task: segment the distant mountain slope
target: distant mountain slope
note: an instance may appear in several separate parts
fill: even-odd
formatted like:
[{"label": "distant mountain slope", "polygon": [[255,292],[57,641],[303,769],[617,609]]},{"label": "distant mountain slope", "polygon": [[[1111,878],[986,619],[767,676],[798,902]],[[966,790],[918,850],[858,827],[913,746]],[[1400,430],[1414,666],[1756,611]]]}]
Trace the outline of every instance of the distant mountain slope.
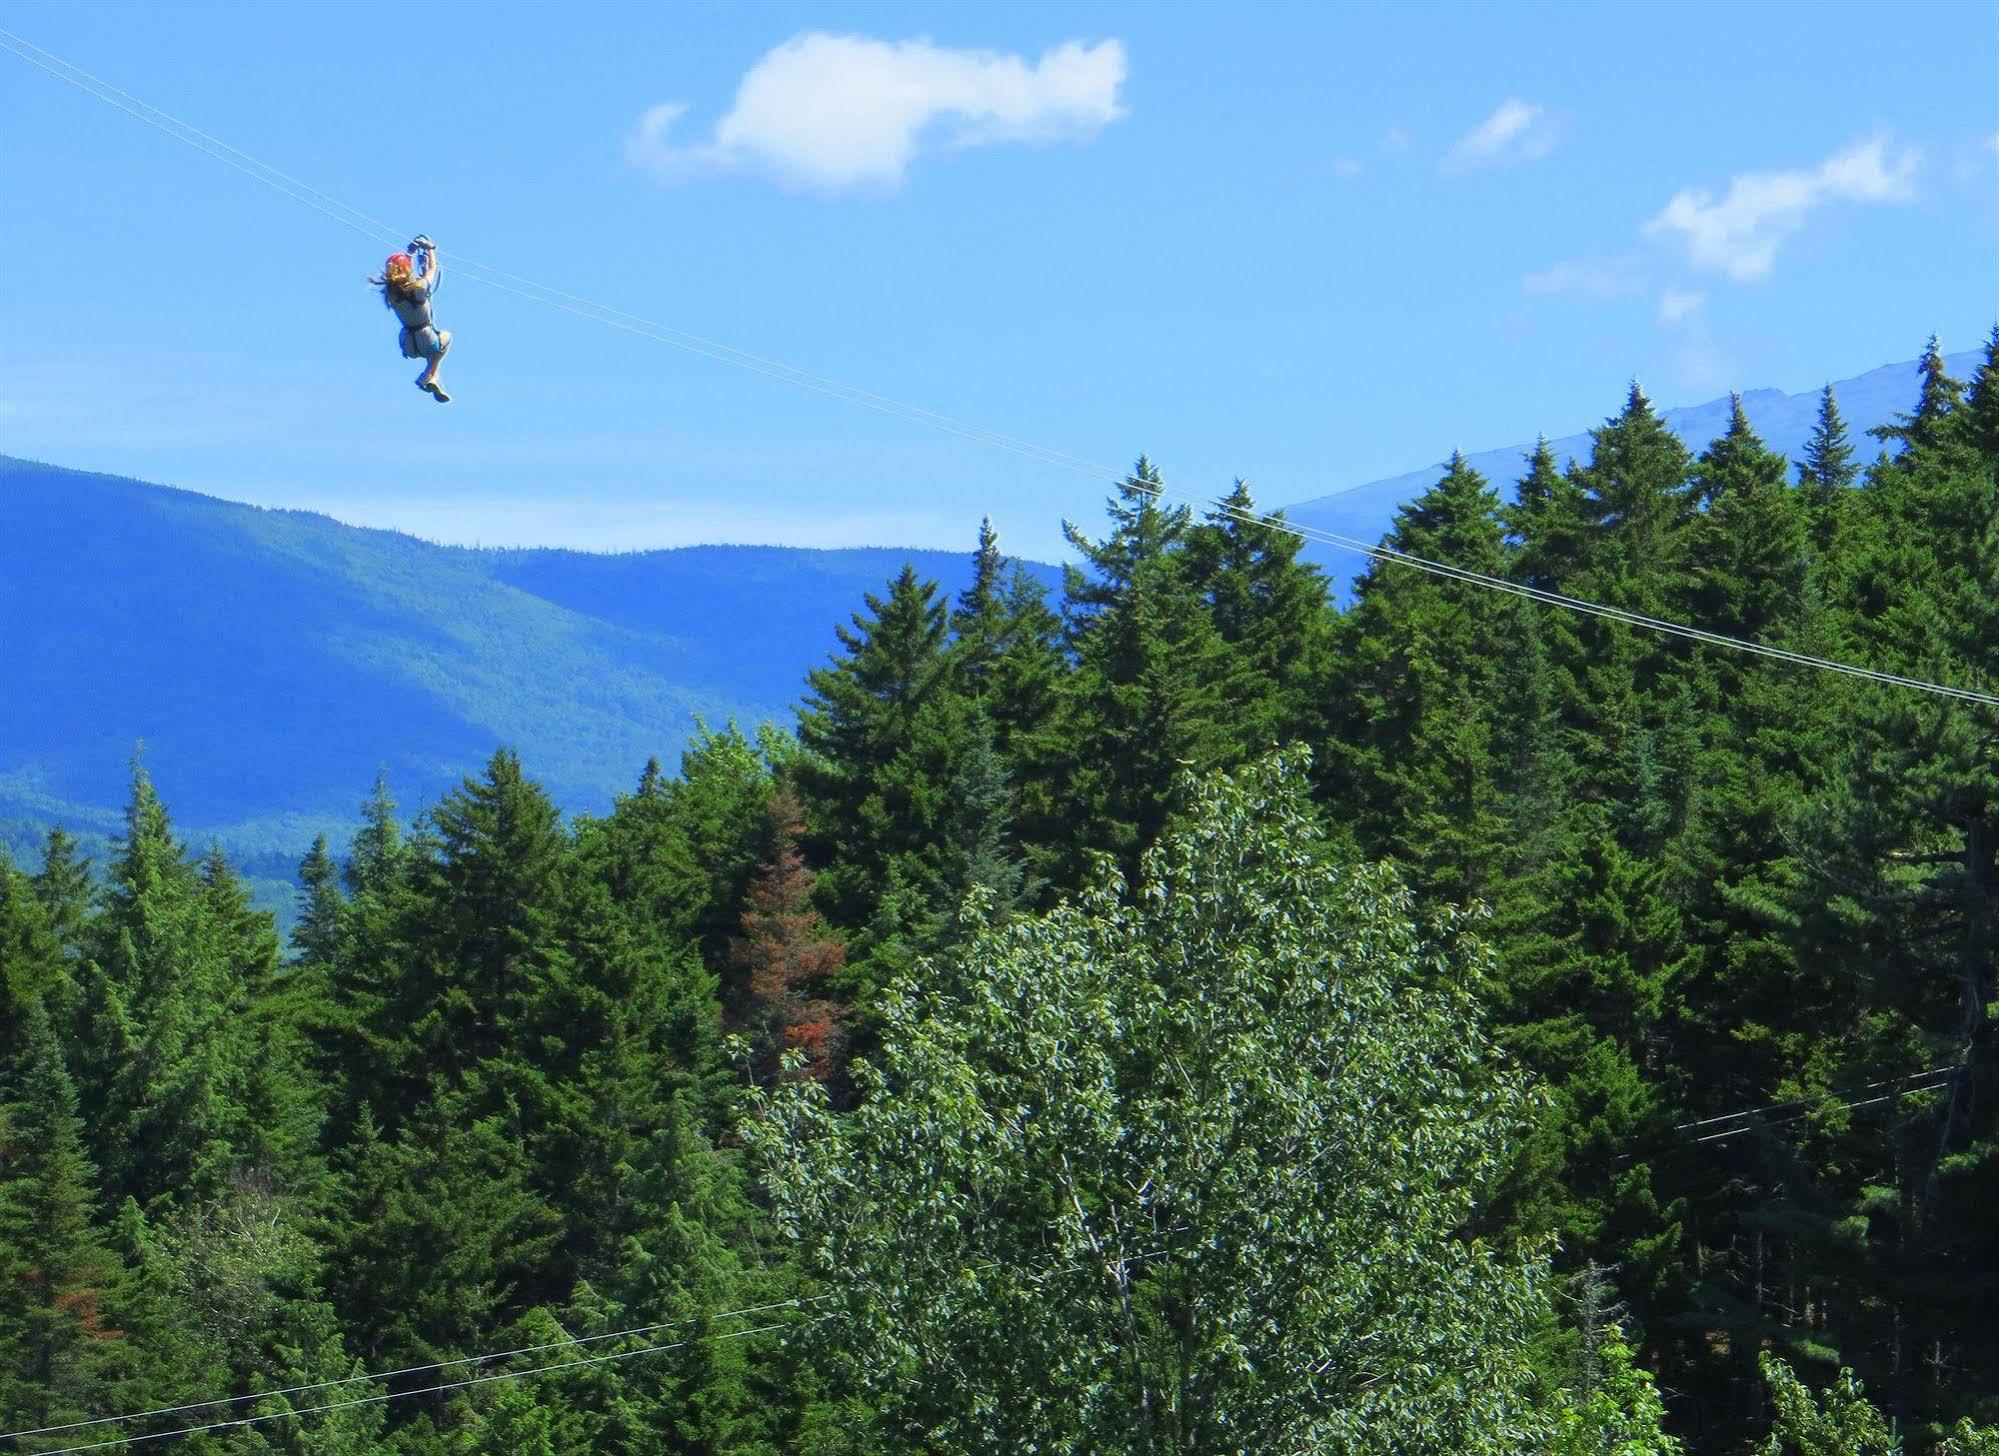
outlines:
[{"label": "distant mountain slope", "polygon": [[114,827],[136,743],[181,824],[245,854],[299,848],[317,828],[341,828],[381,767],[406,805],[434,798],[500,743],[510,744],[569,807],[603,806],[656,752],[670,763],[696,723],[788,717],[806,670],[834,648],[833,628],[908,561],[955,593],[967,577],[970,553],[713,547],[616,556],[442,547],[301,512],[264,510],[169,488],[0,457],[0,821],[15,833],[59,818],[84,831]]},{"label": "distant mountain slope", "polygon": [[[1434,484],[1445,467],[1441,459],[1431,466],[1284,507],[1288,516],[1298,523],[1372,542],[1381,538],[1391,526],[1398,508]],[[1917,367],[1914,361],[1886,366],[1832,385],[1862,461],[1873,459],[1875,448],[1864,432],[1912,408],[1916,395]],[[1769,446],[1795,460],[1816,421],[1818,390],[1792,395],[1771,388],[1744,392],[1744,405],[1751,422]],[[1690,449],[1698,451],[1725,429],[1730,411],[1725,397],[1699,405],[1662,410],[1665,421]],[[1510,499],[1533,445],[1529,443],[1466,454],[1470,463]],[[1355,552],[1314,545],[1307,552],[1344,586],[1361,573],[1366,561]],[[1558,459],[1588,458],[1590,440],[1586,431],[1550,440]],[[1949,372],[1961,381],[1971,378],[1983,358],[1977,352],[1946,356]]]}]

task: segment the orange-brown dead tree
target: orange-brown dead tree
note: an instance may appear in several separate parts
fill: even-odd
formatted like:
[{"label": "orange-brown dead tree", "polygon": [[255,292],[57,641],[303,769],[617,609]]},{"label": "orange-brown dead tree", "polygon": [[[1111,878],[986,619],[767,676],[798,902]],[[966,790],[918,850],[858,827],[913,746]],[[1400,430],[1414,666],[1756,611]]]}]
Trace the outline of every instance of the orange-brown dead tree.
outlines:
[{"label": "orange-brown dead tree", "polygon": [[803,831],[803,812],[789,785],[776,792],[769,806],[769,855],[751,878],[732,958],[744,1026],[766,1067],[774,1067],[782,1051],[796,1048],[807,1055],[807,1075],[830,1082],[838,1076],[846,1043],[845,1008],[834,996],[833,981],[845,963],[845,947],[820,916],[812,901],[815,880],[798,847]]}]

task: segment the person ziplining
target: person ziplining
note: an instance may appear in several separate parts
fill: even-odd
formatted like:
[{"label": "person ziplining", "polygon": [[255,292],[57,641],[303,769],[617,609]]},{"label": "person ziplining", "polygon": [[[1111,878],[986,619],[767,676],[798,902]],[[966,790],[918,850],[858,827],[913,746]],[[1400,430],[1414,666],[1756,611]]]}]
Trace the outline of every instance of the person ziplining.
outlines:
[{"label": "person ziplining", "polygon": [[409,244],[409,251],[396,253],[387,258],[382,275],[368,280],[381,288],[384,303],[400,321],[399,346],[405,359],[424,359],[425,367],[414,383],[442,404],[451,400],[438,381],[439,367],[453,340],[450,332],[437,329],[430,305],[441,274],[435,244],[421,234]]},{"label": "person ziplining", "polygon": [[[1112,468],[834,381],[454,255],[463,276],[485,287],[641,338],[1057,468],[1147,492],[1163,500],[1180,496],[1155,482],[1140,482]],[[1369,541],[1252,511],[1237,511],[1223,503],[1223,516],[1371,558],[1396,562],[1447,580],[1752,656],[1999,709],[1999,693],[1895,673],[1654,617],[1568,595]],[[396,236],[399,230],[298,180],[0,27],[0,50],[306,207],[377,242]],[[435,327],[430,305],[438,280],[437,250],[428,238],[421,236],[388,260],[382,277],[371,279],[402,323],[399,342],[405,357],[427,361],[416,383],[441,403],[451,398],[437,385],[438,367],[453,338]]]}]

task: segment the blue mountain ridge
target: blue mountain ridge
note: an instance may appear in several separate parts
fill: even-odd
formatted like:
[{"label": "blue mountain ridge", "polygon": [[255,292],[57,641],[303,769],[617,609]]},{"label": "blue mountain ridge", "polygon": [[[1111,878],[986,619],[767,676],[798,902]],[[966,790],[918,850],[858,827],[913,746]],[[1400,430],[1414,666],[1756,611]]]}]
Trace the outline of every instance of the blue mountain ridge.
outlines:
[{"label": "blue mountain ridge", "polygon": [[138,751],[185,834],[278,871],[321,831],[341,840],[379,769],[406,807],[433,801],[500,744],[510,745],[569,810],[603,809],[655,753],[671,766],[698,724],[788,722],[808,671],[837,646],[833,630],[908,562],[954,595],[970,576],[970,552],[705,546],[620,555],[446,547],[305,512],[259,508],[147,483],[0,457],[0,841],[22,852],[55,820],[100,841],[119,824],[129,760]]},{"label": "blue mountain ridge", "polygon": [[[1301,525],[1371,542],[1379,540],[1390,528],[1400,507],[1432,486],[1447,466],[1444,460],[1412,472],[1351,487],[1284,507],[1287,518]],[[1916,362],[1891,364],[1831,385],[1861,461],[1872,460],[1877,446],[1864,432],[1907,412],[1916,401],[1918,378]],[[1818,389],[1792,395],[1771,388],[1743,392],[1745,413],[1767,446],[1795,460],[1815,424],[1819,403]],[[1661,410],[1662,419],[1696,453],[1726,429],[1730,414],[1727,396],[1696,405]],[[1467,461],[1510,500],[1534,445],[1530,442],[1466,454]],[[1314,543],[1304,553],[1328,572],[1343,593],[1366,568],[1365,557],[1343,548]],[[1558,460],[1589,459],[1591,437],[1585,431],[1549,441]],[[1982,362],[1982,354],[1970,352],[1945,357],[1948,373],[1960,380],[1970,379]]]}]

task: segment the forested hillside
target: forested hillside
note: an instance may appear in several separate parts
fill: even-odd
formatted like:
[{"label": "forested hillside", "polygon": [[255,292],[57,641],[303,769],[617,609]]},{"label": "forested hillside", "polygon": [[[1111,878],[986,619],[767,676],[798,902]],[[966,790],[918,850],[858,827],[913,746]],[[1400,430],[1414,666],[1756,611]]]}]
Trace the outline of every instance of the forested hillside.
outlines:
[{"label": "forested hillside", "polygon": [[786,716],[801,673],[824,652],[829,627],[862,590],[910,559],[956,588],[967,572],[963,556],[883,549],[829,551],[719,546],[623,555],[449,548],[304,512],[264,510],[172,488],[0,458],[0,831],[0,843],[39,835],[58,818],[77,833],[115,830],[126,763],[138,749],[201,843],[218,840],[262,874],[274,849],[293,862],[319,828],[345,834],[353,823],[354,787],[386,767],[410,801],[433,802],[500,741],[519,746],[566,808],[602,807],[650,752],[676,752],[706,722]]},{"label": "forested hillside", "polygon": [[[1999,715],[1985,706],[1735,654],[1377,562],[1343,605],[1283,530],[1163,506],[1143,459],[1053,596],[987,535],[956,594],[909,566],[868,596],[805,687],[795,733],[712,731],[667,770],[642,763],[608,812],[569,818],[512,750],[413,819],[377,784],[352,842],[312,850],[288,946],[221,856],[191,854],[142,768],[101,878],[58,833],[33,869],[0,868],[0,1422],[25,1452],[103,1449],[161,1430],[201,1453],[1198,1453],[1800,1453],[1997,1450],[1999,1127],[1991,1020],[1999,926]],[[1932,346],[1913,407],[1876,441],[1849,432],[1829,391],[1794,472],[1738,411],[1692,456],[1636,387],[1570,467],[1539,451],[1510,501],[1460,458],[1395,517],[1394,546],[1573,597],[1955,686],[1999,692],[1999,333],[1962,384]]]}]

